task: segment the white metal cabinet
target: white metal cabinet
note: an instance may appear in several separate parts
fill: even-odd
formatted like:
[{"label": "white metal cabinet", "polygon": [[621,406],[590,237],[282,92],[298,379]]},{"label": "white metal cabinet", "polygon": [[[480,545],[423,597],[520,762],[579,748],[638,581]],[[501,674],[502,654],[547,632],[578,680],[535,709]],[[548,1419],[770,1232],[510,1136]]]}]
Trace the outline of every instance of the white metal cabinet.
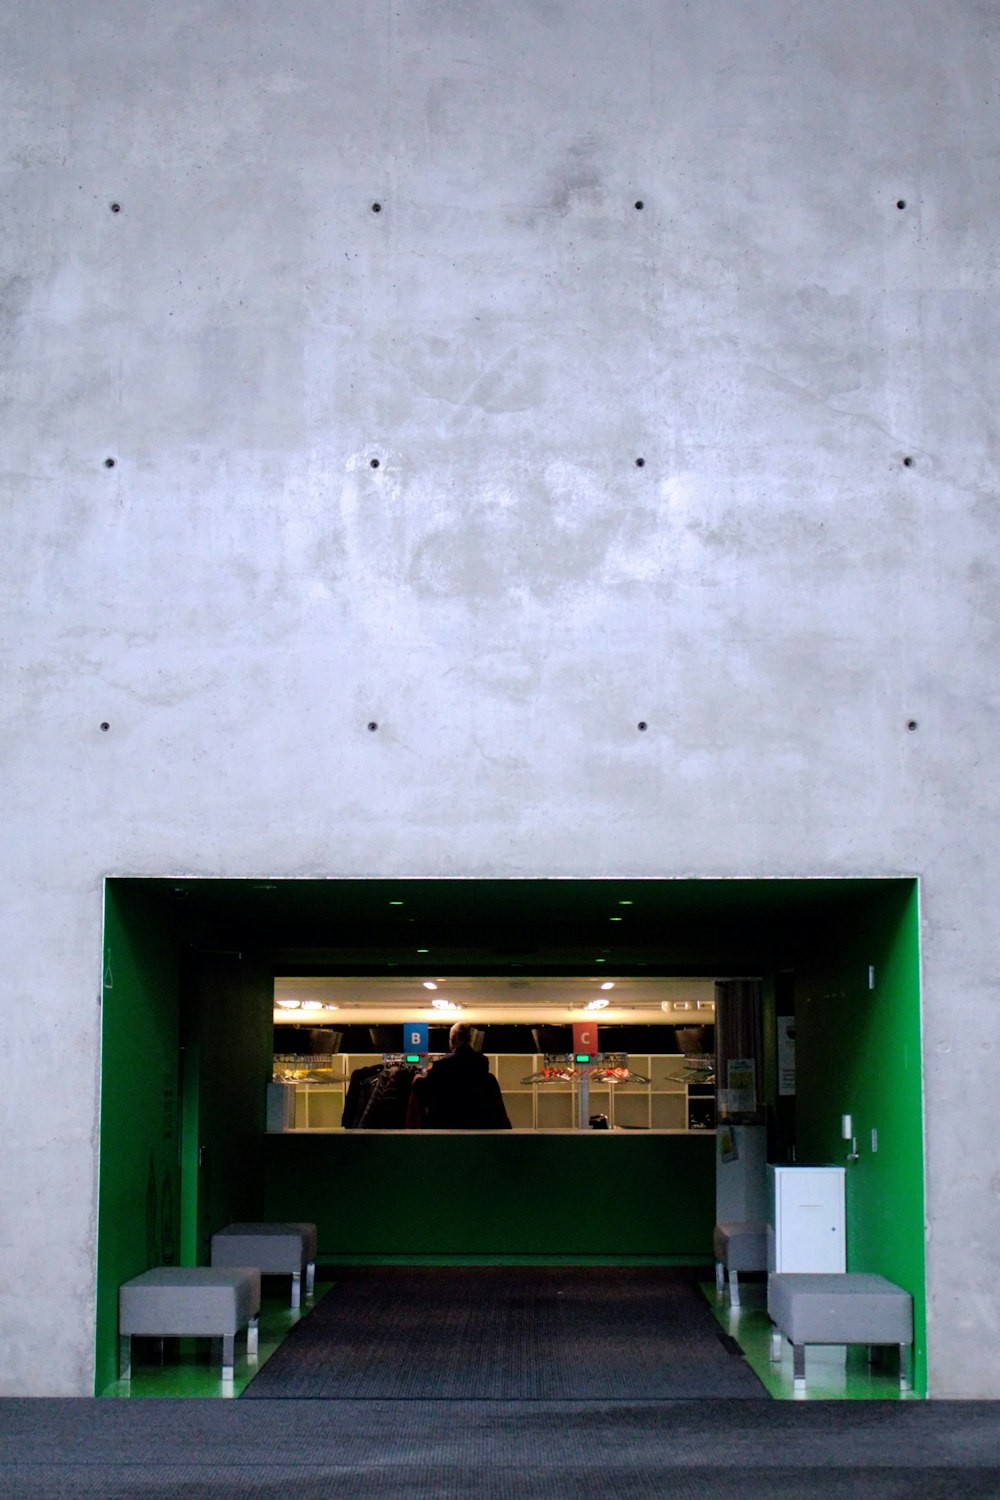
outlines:
[{"label": "white metal cabinet", "polygon": [[845,1174],[844,1167],[772,1166],[768,1167],[769,1208],[768,1231],[768,1270],[772,1272],[841,1273],[846,1269]]}]

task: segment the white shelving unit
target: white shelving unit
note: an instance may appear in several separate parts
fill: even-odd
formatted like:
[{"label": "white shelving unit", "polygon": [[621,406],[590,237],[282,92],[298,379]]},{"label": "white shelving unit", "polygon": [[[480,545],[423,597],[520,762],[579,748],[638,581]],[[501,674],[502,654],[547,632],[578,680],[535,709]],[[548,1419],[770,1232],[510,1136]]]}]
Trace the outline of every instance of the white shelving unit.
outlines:
[{"label": "white shelving unit", "polygon": [[[610,1086],[590,1083],[589,1114],[607,1114],[616,1127],[703,1133],[712,1126],[692,1125],[692,1119],[704,1111],[706,1099],[710,1104],[713,1090],[683,1081],[685,1058],[680,1054],[633,1054],[629,1056],[629,1069],[650,1079],[649,1083],[623,1083]],[[571,1081],[529,1085],[521,1081],[541,1069],[544,1059],[540,1054],[493,1054],[491,1060],[513,1128],[539,1131],[572,1129],[574,1125],[574,1087]],[[329,1082],[295,1084],[294,1127],[295,1131],[340,1130],[347,1087],[353,1070],[382,1062],[381,1054],[337,1054],[329,1071]],[[613,1112],[610,1090],[614,1090]],[[691,1102],[701,1098],[701,1106]]]},{"label": "white shelving unit", "polygon": [[[649,1078],[649,1083],[629,1082],[610,1085],[592,1081],[589,1086],[589,1115],[605,1114],[617,1128],[703,1132],[708,1126],[692,1126],[691,1099],[707,1097],[696,1084],[688,1084],[683,1077],[685,1058],[679,1054],[629,1054],[629,1070]],[[574,1086],[571,1081],[525,1084],[523,1080],[542,1068],[542,1055],[498,1055],[493,1063],[513,1127],[540,1130],[566,1130],[574,1127]]]}]

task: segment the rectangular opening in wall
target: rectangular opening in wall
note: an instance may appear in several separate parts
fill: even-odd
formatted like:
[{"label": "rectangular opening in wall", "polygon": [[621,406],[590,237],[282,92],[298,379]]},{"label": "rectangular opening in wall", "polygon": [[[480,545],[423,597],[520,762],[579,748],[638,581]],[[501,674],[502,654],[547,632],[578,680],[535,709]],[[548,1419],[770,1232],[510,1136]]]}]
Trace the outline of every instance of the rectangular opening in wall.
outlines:
[{"label": "rectangular opening in wall", "polygon": [[[312,1219],[320,1225],[321,1259],[570,1257],[709,1260],[714,1216],[715,1078],[699,1096],[679,1070],[681,1029],[702,1027],[703,1051],[714,1060],[715,982],[755,977],[762,995],[759,1096],[772,1160],[842,1160],[841,1117],[851,1114],[859,1148],[848,1174],[848,1268],[878,1271],[913,1292],[917,1312],[917,1380],[923,1379],[923,1168],[917,888],[913,880],[262,880],[112,879],[106,893],[98,1282],[98,1390],[114,1376],[117,1286],[153,1263],[207,1263],[210,1233],[232,1219]],[[369,1031],[427,1018],[430,1050],[444,1050],[455,1013],[484,1032],[482,1052],[499,1079],[513,1130],[483,1134],[343,1130],[343,1099],[355,1061],[382,1056]],[[573,1085],[543,1090],[522,1084],[541,1056],[532,1033],[543,1026],[564,1026],[596,1013],[602,1047],[613,1040],[647,1082],[612,1091],[595,1080],[583,1123],[575,1113]],[[280,1134],[268,1130],[267,1093],[275,1074],[275,1035],[300,1027],[337,1074],[326,1093],[295,1100],[292,1118],[305,1128]],[[448,995],[466,1008],[435,1022],[427,1000]],[[613,1184],[615,1213],[595,1212],[595,1183]],[[590,1129],[589,1115],[607,1115],[610,1129]],[[658,1008],[658,1021],[641,1014],[638,998]],[[610,1002],[598,1013],[585,1010],[595,996]],[[303,1000],[339,1008],[302,1011]],[[281,1000],[300,1002],[292,1021]]]}]

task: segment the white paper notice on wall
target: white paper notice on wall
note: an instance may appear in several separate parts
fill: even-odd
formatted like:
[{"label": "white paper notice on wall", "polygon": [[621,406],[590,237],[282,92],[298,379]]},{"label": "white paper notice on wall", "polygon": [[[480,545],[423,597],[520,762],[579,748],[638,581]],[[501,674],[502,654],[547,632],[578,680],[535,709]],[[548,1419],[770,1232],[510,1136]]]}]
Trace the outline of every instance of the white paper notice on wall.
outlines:
[{"label": "white paper notice on wall", "polygon": [[791,1016],[780,1016],[776,1018],[777,1042],[778,1096],[793,1096],[796,1092],[795,1038],[795,1018]]},{"label": "white paper notice on wall", "polygon": [[728,1114],[753,1113],[757,1107],[756,1066],[754,1058],[729,1059],[727,1071],[727,1089],[719,1092],[726,1093],[728,1101]]}]

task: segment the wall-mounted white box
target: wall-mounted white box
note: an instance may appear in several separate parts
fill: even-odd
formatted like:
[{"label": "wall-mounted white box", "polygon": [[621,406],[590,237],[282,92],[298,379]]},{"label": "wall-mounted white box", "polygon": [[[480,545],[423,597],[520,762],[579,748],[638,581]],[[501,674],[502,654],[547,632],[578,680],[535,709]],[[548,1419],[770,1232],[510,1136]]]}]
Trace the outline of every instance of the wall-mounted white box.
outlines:
[{"label": "wall-mounted white box", "polygon": [[772,1272],[843,1273],[846,1267],[845,1169],[841,1167],[768,1166],[768,1270]]}]

